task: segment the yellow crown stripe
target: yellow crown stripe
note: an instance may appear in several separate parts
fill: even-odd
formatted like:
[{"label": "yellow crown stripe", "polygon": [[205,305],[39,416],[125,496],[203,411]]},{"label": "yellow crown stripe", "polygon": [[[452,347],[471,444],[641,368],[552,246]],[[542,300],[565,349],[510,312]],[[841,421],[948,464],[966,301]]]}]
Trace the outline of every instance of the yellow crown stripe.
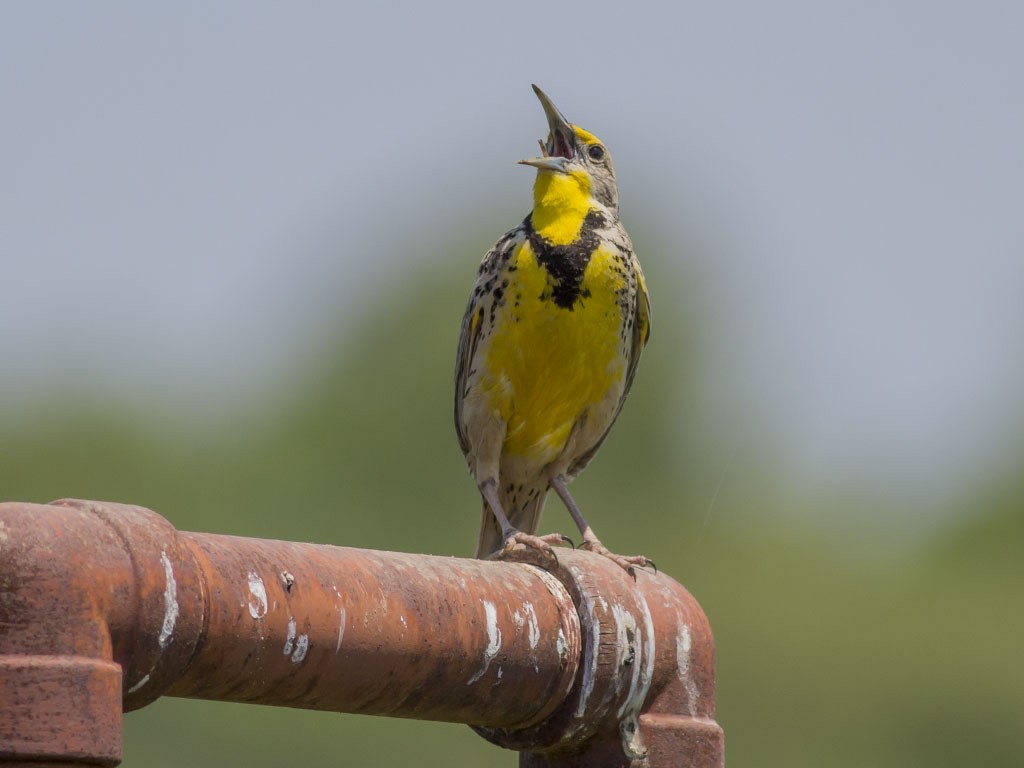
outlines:
[{"label": "yellow crown stripe", "polygon": [[577,138],[585,144],[598,144],[602,142],[593,134],[579,126],[573,125],[572,128]]}]

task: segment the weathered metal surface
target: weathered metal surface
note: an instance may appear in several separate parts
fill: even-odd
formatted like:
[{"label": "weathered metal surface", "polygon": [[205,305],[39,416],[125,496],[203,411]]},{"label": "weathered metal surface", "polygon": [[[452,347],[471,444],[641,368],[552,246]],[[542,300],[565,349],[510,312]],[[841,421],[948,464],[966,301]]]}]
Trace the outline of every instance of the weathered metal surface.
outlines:
[{"label": "weathered metal surface", "polygon": [[710,627],[698,603],[683,587],[665,575],[639,570],[635,581],[611,561],[585,553],[559,553],[560,567],[552,573],[565,584],[579,609],[583,647],[578,678],[565,702],[543,724],[526,730],[478,729],[482,736],[502,745],[523,751],[520,764],[531,768],[585,766],[596,768],[685,765],[706,768],[724,765],[723,732],[715,721],[714,648]]},{"label": "weathered metal surface", "polygon": [[27,655],[0,655],[0,764],[18,758],[47,759],[108,766],[117,765],[121,755],[121,670],[115,663],[77,656]]},{"label": "weathered metal surface", "polygon": [[694,599],[667,576],[640,573],[636,582],[607,560],[585,553],[559,552],[560,568],[552,574],[530,566],[181,532],[149,510],[125,505],[67,500],[49,505],[0,503],[0,761],[116,766],[121,750],[120,713],[169,695],[469,723],[497,744],[522,750],[526,766],[722,765],[722,736],[714,718],[713,644],[706,619]]},{"label": "weathered metal surface", "polygon": [[132,591],[132,568],[114,532],[88,512],[37,505],[0,505],[0,761],[27,760],[76,761],[83,764],[116,765],[121,755],[121,670],[113,661],[109,625],[125,625],[126,593]]},{"label": "weathered metal surface", "polygon": [[579,656],[579,621],[569,595],[537,568],[479,561],[209,535],[183,534],[201,565],[207,591],[207,633],[200,650],[179,681],[168,690],[169,695],[271,704],[467,723],[526,725],[542,720],[564,696],[574,678]]},{"label": "weathered metal surface", "polygon": [[[37,521],[54,517],[69,549],[62,563],[76,592],[91,594],[101,587],[96,581],[99,572],[112,577],[99,607],[99,619],[108,623],[112,658],[123,667],[124,711],[134,710],[153,702],[178,678],[195,653],[203,633],[206,611],[203,579],[191,550],[178,532],[167,520],[147,509],[133,505],[63,499],[50,505],[37,505],[32,518]],[[79,544],[72,547],[67,537],[73,537]]]}]

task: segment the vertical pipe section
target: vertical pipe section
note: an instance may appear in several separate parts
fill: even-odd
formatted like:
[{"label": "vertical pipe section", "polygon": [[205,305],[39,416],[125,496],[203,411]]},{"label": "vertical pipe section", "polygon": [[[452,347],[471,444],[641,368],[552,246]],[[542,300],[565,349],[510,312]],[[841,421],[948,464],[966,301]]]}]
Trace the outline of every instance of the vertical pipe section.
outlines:
[{"label": "vertical pipe section", "polygon": [[117,534],[86,511],[27,504],[0,504],[0,764],[32,760],[60,765],[114,766],[121,758],[122,669],[114,660],[109,625],[129,623],[123,620],[130,611],[133,571]]}]

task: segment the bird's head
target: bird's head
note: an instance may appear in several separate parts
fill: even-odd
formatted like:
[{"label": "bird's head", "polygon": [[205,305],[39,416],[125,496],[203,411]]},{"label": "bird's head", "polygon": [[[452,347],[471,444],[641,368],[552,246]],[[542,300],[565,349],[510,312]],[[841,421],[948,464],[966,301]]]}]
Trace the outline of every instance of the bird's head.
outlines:
[{"label": "bird's head", "polygon": [[604,144],[595,136],[584,129],[569,123],[544,92],[537,85],[532,86],[544,109],[549,125],[549,134],[546,142],[540,141],[542,156],[519,161],[520,163],[538,168],[538,186],[554,183],[575,185],[580,195],[598,202],[614,214],[618,212],[618,195],[611,156]]}]

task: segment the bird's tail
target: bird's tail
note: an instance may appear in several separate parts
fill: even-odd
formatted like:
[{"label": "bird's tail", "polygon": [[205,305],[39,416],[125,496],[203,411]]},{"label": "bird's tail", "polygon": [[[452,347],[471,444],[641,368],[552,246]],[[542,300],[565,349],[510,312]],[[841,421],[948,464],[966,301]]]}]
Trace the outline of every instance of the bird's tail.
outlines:
[{"label": "bird's tail", "polygon": [[[524,533],[532,534],[536,532],[547,493],[547,487],[536,488],[533,493],[520,489],[518,494],[512,496],[502,493],[501,500],[512,526]],[[480,533],[475,557],[483,559],[502,548],[504,541],[500,527],[489,505],[483,501]]]}]

